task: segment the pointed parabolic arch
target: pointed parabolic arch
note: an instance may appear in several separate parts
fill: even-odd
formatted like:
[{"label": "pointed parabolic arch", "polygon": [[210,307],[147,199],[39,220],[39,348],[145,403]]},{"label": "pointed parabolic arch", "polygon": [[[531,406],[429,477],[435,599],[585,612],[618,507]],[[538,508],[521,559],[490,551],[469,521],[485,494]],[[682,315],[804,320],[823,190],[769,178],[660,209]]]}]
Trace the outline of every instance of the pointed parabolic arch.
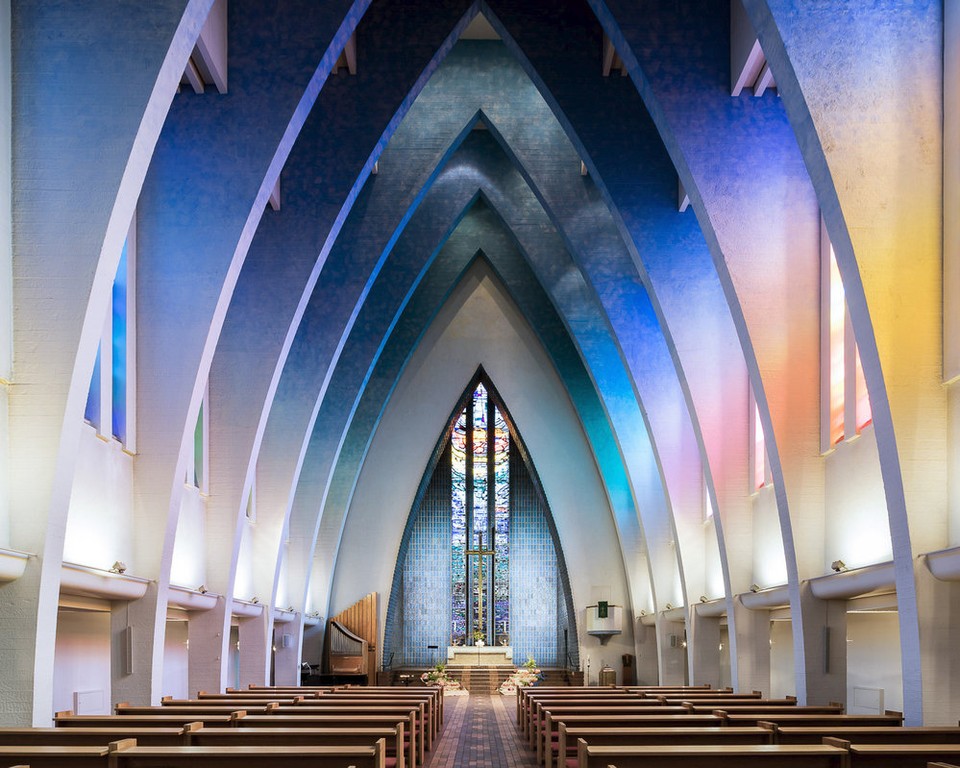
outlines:
[{"label": "pointed parabolic arch", "polygon": [[[323,547],[335,546],[338,539],[336,532],[334,530],[332,539],[330,536],[321,536],[320,546]],[[623,402],[634,398],[635,394],[632,390],[632,386],[628,383],[626,388],[621,388],[621,395],[627,395],[623,398]],[[386,179],[387,173],[390,169],[388,164],[384,162],[381,172],[381,177],[378,177],[376,184],[381,184],[386,183]],[[564,290],[569,290],[569,286],[560,281],[556,285],[556,289],[561,292],[556,294],[556,298],[562,298]],[[582,293],[585,290],[589,295],[590,289],[585,282],[582,288],[574,289],[573,293],[567,293],[567,298],[570,299],[578,292]],[[614,350],[609,359],[616,359],[620,353],[616,351],[616,344],[611,348]],[[482,103],[484,98],[489,99],[493,98],[490,93],[484,96],[482,95],[476,98]],[[517,77],[517,72],[522,79],[523,73],[516,67],[512,76]],[[468,102],[465,104],[460,104],[461,108],[468,109],[473,106]],[[495,113],[499,107],[496,104],[491,104],[490,109]],[[599,367],[594,366],[594,370],[596,374],[600,374],[603,366]],[[577,318],[567,316],[567,322],[575,322]],[[397,214],[398,220],[402,220],[406,213]],[[577,234],[582,240],[585,236],[583,231]],[[659,473],[654,464],[653,474],[655,476]],[[624,430],[621,434],[621,436],[628,434],[629,430]],[[569,275],[560,274],[559,278],[568,277]],[[389,150],[389,146],[387,151],[384,155],[385,159]],[[660,483],[659,478],[654,483]],[[572,162],[570,167],[575,167]],[[642,427],[637,432],[643,431]],[[558,280],[555,276],[552,280]],[[429,90],[429,86],[425,91]]]},{"label": "pointed parabolic arch", "polygon": [[[522,121],[520,116],[515,115],[511,116],[507,116],[503,114],[505,107],[502,103],[498,105],[493,103],[495,97],[492,91],[483,91],[482,86],[475,86],[478,94],[474,97],[475,101],[471,101],[466,97],[470,94],[459,93],[462,100],[456,107],[463,110],[465,119],[470,115],[476,104],[484,105],[490,110],[491,114],[497,114],[498,118],[493,118],[489,116],[485,116],[485,120],[491,128],[507,124],[510,129],[515,131]],[[581,283],[582,288],[574,288],[570,280],[576,272],[568,271],[554,269],[551,276],[549,266],[544,266],[548,273],[543,273],[541,278],[554,285],[555,297],[562,302],[565,293],[568,302],[580,292],[585,292],[588,296],[592,288],[586,283]],[[331,548],[335,549],[339,538],[336,530],[325,529],[325,535],[321,535],[319,545],[322,549]],[[515,64],[510,68],[505,70],[511,78],[515,78],[519,81],[523,81],[526,77],[521,70]],[[375,182],[380,185],[388,183],[389,165],[385,162],[379,178]],[[630,384],[621,390],[624,395],[621,400],[625,402],[629,399],[635,398],[635,394]],[[565,148],[566,153],[570,156],[570,169],[575,170],[577,166],[575,152],[574,154],[568,144]],[[476,167],[471,169],[460,169],[463,174],[473,173],[479,180],[483,180],[484,172],[479,171]],[[322,582],[329,578],[330,571],[328,565],[325,577],[318,579],[319,583],[315,585],[318,592],[323,589]],[[450,184],[451,179],[442,174],[438,179],[436,183],[439,188],[444,184]],[[663,556],[668,552],[666,540],[664,543],[665,547],[658,549],[657,556]],[[464,68],[463,59],[456,60],[458,56],[454,55],[454,66]],[[620,353],[613,350],[612,355],[608,354],[605,358],[609,361],[617,358]],[[580,239],[581,243],[585,242],[584,237],[585,230],[582,230],[576,234]],[[575,316],[568,316],[567,321],[575,324],[579,319]],[[603,365],[594,368],[595,374],[600,375],[603,370]],[[562,136],[562,131],[557,130],[550,136],[552,137],[557,135]],[[602,206],[602,202],[594,200],[593,205],[598,206]],[[577,177],[576,180],[579,185],[583,185],[584,181]],[[443,100],[446,109],[450,109],[446,105],[450,104],[449,100]],[[525,95],[531,87],[527,80]],[[670,597],[665,597],[662,602],[671,602]],[[531,199],[536,206],[537,201],[535,195]],[[503,128],[497,134],[502,136],[505,133]],[[423,93],[427,93],[432,89],[428,86]],[[522,184],[522,180],[519,176],[513,183],[518,181]],[[531,174],[536,174],[538,170],[534,167]],[[696,485],[699,489],[699,476],[696,480]],[[596,266],[597,269],[603,269],[599,263]],[[509,60],[510,56],[505,56],[504,61]],[[560,247],[565,246],[561,238]],[[637,432],[644,431],[643,426]],[[443,67],[438,74],[443,74]],[[451,76],[447,74],[448,82]],[[568,304],[568,310],[573,306]],[[326,522],[322,525],[326,529]],[[549,111],[546,116],[549,120]],[[667,538],[672,538],[668,533]],[[654,475],[658,471],[654,469]],[[669,522],[666,529],[669,530]],[[319,610],[324,611],[323,606]],[[467,58],[469,61],[469,54],[467,54]],[[386,153],[390,151],[389,146]],[[549,223],[549,216],[546,222]],[[650,508],[648,505],[648,515]],[[555,179],[552,183],[556,184]],[[657,479],[656,483],[661,482]],[[678,602],[674,599],[672,602]],[[332,517],[336,518],[336,514]]]},{"label": "pointed parabolic arch", "polygon": [[384,636],[384,657],[392,667],[432,665],[447,658],[446,647],[487,644],[501,658],[500,648],[510,648],[512,659],[533,658],[541,666],[578,666],[576,617],[562,547],[533,461],[505,403],[481,365],[459,399],[431,455],[404,530],[391,589]]}]

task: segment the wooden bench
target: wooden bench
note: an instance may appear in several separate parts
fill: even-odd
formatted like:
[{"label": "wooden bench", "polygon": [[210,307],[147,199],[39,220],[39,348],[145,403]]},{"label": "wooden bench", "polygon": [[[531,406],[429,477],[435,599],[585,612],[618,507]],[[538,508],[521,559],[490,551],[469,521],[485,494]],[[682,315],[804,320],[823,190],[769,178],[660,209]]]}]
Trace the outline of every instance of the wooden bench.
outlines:
[{"label": "wooden bench", "polygon": [[403,723],[398,723],[395,728],[271,728],[201,728],[186,731],[186,745],[193,746],[371,746],[382,739],[387,741],[385,763],[388,768],[405,768],[404,747],[405,735]]},{"label": "wooden bench", "polygon": [[[138,744],[154,746],[168,746],[183,745],[188,743],[184,727],[152,727],[138,728],[116,727],[76,728],[21,728],[5,727],[0,729],[0,746],[100,746],[104,747],[112,741],[128,738],[137,738]],[[212,730],[230,730],[220,728]]]},{"label": "wooden bench", "polygon": [[715,710],[722,710],[731,715],[744,714],[795,714],[834,715],[843,714],[843,706],[838,704],[822,705],[772,704],[726,704],[722,702],[718,704],[697,704],[688,702],[683,705],[693,713],[700,714],[710,713]]},{"label": "wooden bench", "polygon": [[234,712],[242,710],[250,714],[263,714],[280,708],[280,702],[272,701],[267,703],[247,706],[196,703],[188,705],[144,706],[121,703],[115,706],[114,713],[119,716],[179,715],[184,716],[229,715]]},{"label": "wooden bench", "polygon": [[582,739],[578,741],[578,768],[607,768],[611,763],[621,768],[733,768],[845,768],[848,755],[847,750],[827,745],[732,745],[614,746],[591,746]]},{"label": "wooden bench", "polygon": [[727,725],[734,726],[756,725],[769,722],[778,726],[805,726],[809,727],[834,726],[842,727],[847,726],[901,726],[903,718],[901,714],[866,715],[832,714],[823,715],[804,713],[732,714],[723,710],[714,710],[714,714],[724,720]]},{"label": "wooden bench", "polygon": [[404,726],[405,751],[405,768],[415,768],[423,765],[424,758],[423,739],[415,734],[411,733],[414,717],[412,711],[401,717],[386,715],[347,715],[337,714],[315,715],[288,715],[279,720],[277,716],[267,715],[257,715],[247,716],[238,722],[238,726],[244,728],[276,729],[277,727],[286,728],[356,728],[383,727],[394,728],[398,723]]},{"label": "wooden bench", "polygon": [[436,712],[437,731],[443,726],[443,710],[444,702],[443,689],[433,686],[411,689],[399,689],[395,687],[349,687],[331,691],[328,696],[369,698],[398,699],[414,697],[425,697],[432,702],[432,709]]},{"label": "wooden bench", "polygon": [[217,768],[321,768],[343,768],[348,765],[357,768],[385,768],[385,742],[382,738],[373,746],[192,746],[158,747],[138,746],[135,740],[127,740],[111,743],[107,768]]},{"label": "wooden bench", "polygon": [[[584,689],[546,690],[529,690],[529,688],[519,688],[517,694],[517,722],[522,734],[525,733],[535,702],[545,700],[574,700],[601,701],[625,699],[640,703],[641,698],[638,694],[625,692],[620,690],[600,689],[593,692]],[[654,705],[656,701],[652,699],[642,702],[646,705]]]},{"label": "wooden bench", "polygon": [[664,709],[663,705],[652,701],[643,700],[635,696],[611,696],[598,697],[557,697],[551,696],[534,698],[529,696],[527,703],[527,707],[520,733],[526,736],[528,740],[532,738],[531,730],[535,728],[543,710],[548,708],[561,706],[568,707],[607,707],[613,709],[624,707],[642,707],[646,709],[657,710],[663,709],[667,712],[683,713],[684,707],[678,706]]},{"label": "wooden bench", "polygon": [[582,695],[586,696],[604,694],[613,691],[620,691],[624,690],[614,687],[582,687],[560,686],[527,686],[517,688],[516,695],[516,703],[517,725],[521,726],[523,715],[527,708],[527,697],[550,694],[565,695]]},{"label": "wooden bench", "polygon": [[556,719],[562,719],[564,715],[588,714],[607,715],[616,714],[640,716],[669,716],[686,717],[690,715],[682,708],[664,707],[647,707],[638,705],[610,707],[605,705],[589,706],[567,706],[563,704],[550,704],[548,709],[538,709],[530,726],[529,745],[537,750],[538,761],[542,761],[544,748],[549,745],[557,731]]},{"label": "wooden bench", "polygon": [[431,748],[433,740],[438,737],[440,727],[439,712],[432,692],[421,694],[412,693],[391,696],[379,695],[362,695],[350,696],[339,694],[330,694],[318,699],[302,699],[288,705],[281,705],[279,711],[291,712],[309,709],[310,711],[348,706],[393,706],[416,707],[423,710],[423,716],[427,734],[427,749]]},{"label": "wooden bench", "polygon": [[797,703],[794,698],[789,697],[773,700],[764,698],[760,692],[744,693],[722,692],[711,691],[713,692],[698,691],[693,693],[677,692],[657,693],[649,692],[642,694],[642,698],[649,699],[662,699],[670,702],[681,701],[689,701],[695,703],[714,701],[751,703],[776,701]]},{"label": "wooden bench", "polygon": [[793,698],[769,699],[735,696],[716,697],[671,697],[659,696],[656,700],[669,705],[685,705],[697,707],[725,708],[730,707],[754,707],[758,706],[769,707],[797,707],[797,701]]},{"label": "wooden bench", "polygon": [[581,738],[590,745],[617,746],[631,745],[642,746],[679,744],[772,744],[773,733],[768,729],[757,727],[735,728],[716,727],[700,728],[656,728],[616,727],[612,728],[568,727],[566,723],[560,723],[558,744],[555,758],[548,768],[577,768],[577,744]]},{"label": "wooden bench", "polygon": [[835,737],[859,744],[871,743],[875,744],[892,743],[960,743],[960,727],[923,726],[919,727],[889,726],[843,726],[831,725],[819,727],[795,726],[778,726],[769,722],[773,729],[775,742],[788,744],[819,743],[826,737]]},{"label": "wooden bench", "polygon": [[960,762],[960,744],[915,743],[905,744],[855,744],[843,739],[827,737],[823,741],[833,746],[849,749],[849,768],[886,768],[891,765],[900,768],[926,768],[928,762]]},{"label": "wooden bench", "polygon": [[130,715],[76,715],[71,712],[57,712],[54,718],[55,727],[88,728],[104,728],[127,727],[137,728],[160,727],[183,727],[191,722],[200,721],[207,727],[233,727],[239,719],[245,716],[246,712],[242,710],[227,715],[214,714],[192,715],[175,715],[164,712],[159,714],[138,716]]},{"label": "wooden bench", "polygon": [[0,745],[0,765],[11,765],[15,764],[28,765],[32,768],[107,768],[108,745],[92,746],[61,745],[57,746]]},{"label": "wooden bench", "polygon": [[432,748],[433,731],[425,716],[425,706],[423,702],[387,704],[369,703],[354,704],[343,702],[333,702],[325,705],[307,705],[269,710],[263,715],[273,717],[304,716],[330,714],[357,715],[367,714],[372,715],[384,714],[398,716],[412,714],[413,720],[409,726],[410,735],[418,740],[421,751],[419,759],[423,760],[423,750],[428,750]]}]

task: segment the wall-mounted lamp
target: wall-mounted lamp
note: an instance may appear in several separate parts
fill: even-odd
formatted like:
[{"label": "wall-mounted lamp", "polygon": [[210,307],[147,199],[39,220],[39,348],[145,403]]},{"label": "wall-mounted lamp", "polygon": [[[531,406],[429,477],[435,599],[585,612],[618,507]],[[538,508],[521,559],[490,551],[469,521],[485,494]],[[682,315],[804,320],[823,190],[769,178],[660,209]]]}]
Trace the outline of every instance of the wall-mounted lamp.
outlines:
[{"label": "wall-mounted lamp", "polygon": [[114,563],[109,570],[112,573],[119,574],[123,574],[127,569],[126,564],[119,560],[114,562]]},{"label": "wall-mounted lamp", "polygon": [[647,613],[644,609],[643,610],[642,608],[639,612],[639,615],[642,617],[648,614]]},{"label": "wall-mounted lamp", "polygon": [[259,604],[260,600],[258,596],[253,596],[250,602],[253,604]]},{"label": "wall-mounted lamp", "polygon": [[758,584],[754,583],[755,584],[751,584],[750,589],[751,592],[755,593],[759,592],[761,588]]},{"label": "wall-mounted lamp", "polygon": [[197,587],[197,591],[201,594],[207,594],[208,590],[205,586],[205,584],[202,584]]},{"label": "wall-mounted lamp", "polygon": [[838,573],[846,571],[847,567],[843,561],[838,559],[831,563],[831,568],[834,572]]},{"label": "wall-mounted lamp", "polygon": [[665,610],[672,610],[673,608],[672,604],[669,602],[668,601],[665,605]]},{"label": "wall-mounted lamp", "polygon": [[707,599],[706,595],[701,595],[699,599],[701,603],[705,603],[708,602],[708,597]]}]

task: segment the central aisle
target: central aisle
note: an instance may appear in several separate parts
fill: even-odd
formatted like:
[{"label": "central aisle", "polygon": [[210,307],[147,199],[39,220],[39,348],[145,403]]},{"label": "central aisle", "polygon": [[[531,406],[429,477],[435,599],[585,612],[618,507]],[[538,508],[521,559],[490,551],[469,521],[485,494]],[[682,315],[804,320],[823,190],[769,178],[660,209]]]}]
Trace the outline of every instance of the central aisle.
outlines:
[{"label": "central aisle", "polygon": [[520,739],[515,722],[515,700],[513,696],[489,695],[475,693],[468,696],[447,696],[444,702],[444,726],[442,734],[426,760],[425,768],[536,768],[536,755]]}]

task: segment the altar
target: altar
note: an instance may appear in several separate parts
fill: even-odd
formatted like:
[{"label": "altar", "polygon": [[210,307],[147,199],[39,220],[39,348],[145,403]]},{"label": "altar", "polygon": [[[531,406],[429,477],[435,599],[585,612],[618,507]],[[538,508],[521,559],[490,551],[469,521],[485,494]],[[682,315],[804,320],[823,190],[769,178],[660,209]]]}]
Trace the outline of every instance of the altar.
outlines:
[{"label": "altar", "polygon": [[454,666],[499,666],[512,665],[512,648],[508,646],[447,646],[447,664]]}]

